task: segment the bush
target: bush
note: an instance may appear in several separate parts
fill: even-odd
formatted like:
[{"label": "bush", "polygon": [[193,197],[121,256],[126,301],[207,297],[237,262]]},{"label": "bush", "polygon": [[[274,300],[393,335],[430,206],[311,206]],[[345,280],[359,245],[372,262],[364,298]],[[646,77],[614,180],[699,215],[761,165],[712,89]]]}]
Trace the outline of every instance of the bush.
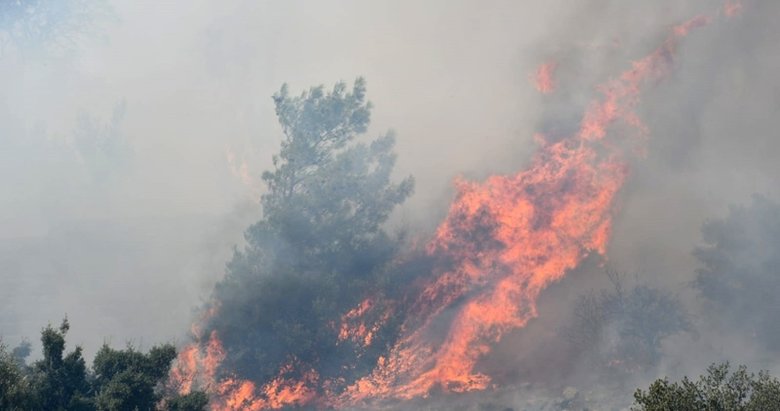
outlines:
[{"label": "bush", "polygon": [[694,254],[704,265],[698,272],[694,284],[706,301],[706,312],[715,323],[753,337],[766,348],[777,351],[780,347],[780,297],[777,291],[780,287],[780,205],[762,196],[754,196],[752,204],[746,207],[732,207],[726,219],[712,221],[703,225],[702,234],[705,246],[697,248]]},{"label": "bush", "polygon": [[636,285],[627,291],[624,287],[622,277],[614,271],[606,271],[613,289],[584,295],[580,297],[574,307],[571,324],[563,330],[574,349],[584,355],[588,355],[599,364],[603,364],[625,370],[633,370],[656,365],[660,359],[661,342],[665,337],[692,330],[686,311],[678,299],[668,291],[643,285]]},{"label": "bush", "polygon": [[767,411],[780,409],[780,382],[762,370],[758,375],[748,373],[746,367],[741,366],[732,372],[728,363],[712,365],[708,368],[707,373],[694,382],[685,377],[681,382],[670,383],[666,378],[654,381],[647,391],[637,390],[634,395],[635,403],[632,411]]}]

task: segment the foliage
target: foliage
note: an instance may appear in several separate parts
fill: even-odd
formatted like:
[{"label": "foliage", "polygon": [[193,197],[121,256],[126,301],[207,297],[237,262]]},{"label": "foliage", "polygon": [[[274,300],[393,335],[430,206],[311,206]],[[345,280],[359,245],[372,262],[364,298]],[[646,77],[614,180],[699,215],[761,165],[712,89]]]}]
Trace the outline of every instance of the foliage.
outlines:
[{"label": "foliage", "polygon": [[708,368],[707,373],[694,382],[685,377],[681,382],[670,383],[667,379],[660,379],[653,382],[647,391],[637,390],[634,395],[635,401],[634,411],[754,411],[775,410],[780,408],[780,381],[761,370],[758,375],[748,373],[746,367],[741,366],[732,372],[728,363],[718,365],[714,364]]},{"label": "foliage", "polygon": [[42,330],[41,338],[43,357],[31,365],[30,384],[33,405],[35,409],[52,410],[89,410],[90,406],[88,398],[89,386],[87,379],[87,367],[82,355],[81,346],[65,355],[65,337],[70,327],[66,318],[57,330],[48,326]]},{"label": "foliage", "polygon": [[9,352],[6,346],[0,341],[0,409],[12,411],[23,410],[29,407],[29,388],[18,363],[11,352]]},{"label": "foliage", "polygon": [[780,296],[777,292],[780,287],[780,205],[762,196],[754,196],[752,204],[747,207],[733,207],[727,218],[706,223],[702,228],[703,239],[706,245],[697,249],[694,254],[704,265],[697,273],[694,285],[701,293],[707,303],[707,311],[713,320],[748,335],[752,335],[769,349],[780,350],[780,324],[777,320],[780,315]]},{"label": "foliage", "polygon": [[[339,316],[357,304],[379,281],[398,248],[400,240],[387,234],[382,228],[393,209],[411,194],[414,181],[409,177],[396,184],[390,180],[395,161],[393,133],[387,133],[372,141],[358,141],[369,125],[371,105],[367,100],[364,79],[357,79],[350,91],[344,83],[338,83],[328,92],[320,85],[294,98],[285,85],[273,98],[283,134],[280,152],[273,157],[273,169],[262,174],[269,190],[262,196],[263,218],[246,231],[247,248],[236,253],[228,265],[225,279],[216,287],[215,296],[220,308],[210,324],[219,334],[228,354],[225,364],[245,378],[264,380],[276,374],[284,363],[293,360],[316,367],[326,376],[343,373],[342,358],[353,358],[349,344],[336,345],[338,330],[333,327]],[[370,363],[372,355],[364,357]]]},{"label": "foliage", "polygon": [[168,400],[166,407],[167,411],[200,411],[205,410],[209,402],[208,397],[204,392],[199,391],[195,391],[185,395],[176,397],[172,399]]},{"label": "foliage", "polygon": [[163,400],[161,386],[167,378],[171,364],[177,355],[174,347],[169,344],[154,347],[144,354],[130,347],[124,350],[116,350],[104,345],[94,359],[92,369],[88,369],[79,346],[66,355],[65,350],[66,345],[65,338],[69,328],[68,320],[64,320],[58,329],[47,327],[42,330],[41,339],[43,357],[28,367],[23,360],[30,352],[30,343],[24,343],[9,353],[4,345],[0,344],[0,410],[23,411],[122,411],[126,410],[143,411],[156,410],[160,404],[166,403],[169,410],[184,411],[204,411],[208,401],[204,393],[196,391],[186,396],[172,396]]},{"label": "foliage", "polygon": [[175,348],[171,345],[153,347],[146,355],[130,347],[125,350],[116,350],[104,345],[97,354],[93,363],[94,376],[93,387],[96,392],[95,405],[98,410],[114,411],[135,409],[142,410],[152,410],[161,399],[155,388],[166,379],[172,362],[176,356]]},{"label": "foliage", "polygon": [[37,47],[42,47],[60,50],[70,49],[86,36],[97,33],[98,19],[111,14],[109,4],[104,0],[7,0],[0,3],[0,57],[8,50],[21,50],[27,52]]},{"label": "foliage", "polygon": [[622,369],[631,370],[656,365],[660,358],[661,343],[664,338],[681,332],[690,331],[692,327],[687,317],[686,311],[678,299],[667,291],[643,285],[636,285],[630,289],[624,289],[622,278],[616,272],[607,271],[613,289],[594,293],[582,296],[575,305],[572,323],[565,329],[565,333],[575,348],[595,356],[596,363],[614,365]]}]

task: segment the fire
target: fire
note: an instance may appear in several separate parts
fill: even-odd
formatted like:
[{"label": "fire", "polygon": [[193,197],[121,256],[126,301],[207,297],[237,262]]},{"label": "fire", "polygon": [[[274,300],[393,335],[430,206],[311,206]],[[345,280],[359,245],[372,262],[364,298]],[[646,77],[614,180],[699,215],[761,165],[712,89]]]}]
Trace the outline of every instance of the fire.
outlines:
[{"label": "fire", "polygon": [[728,17],[733,17],[740,14],[743,8],[742,2],[738,0],[733,1],[729,1],[724,5],[723,10],[724,14]]},{"label": "fire", "polygon": [[341,324],[339,328],[338,341],[343,342],[349,340],[364,348],[370,346],[373,341],[375,335],[389,319],[393,313],[392,309],[385,309],[375,321],[370,321],[366,318],[375,307],[375,302],[371,299],[366,299],[358,305],[341,317]]},{"label": "fire", "polygon": [[[506,333],[523,326],[537,315],[535,303],[539,294],[547,285],[560,279],[590,253],[605,254],[609,237],[614,199],[626,178],[627,168],[620,149],[605,140],[609,127],[619,121],[636,128],[641,135],[646,129],[633,111],[643,84],[663,77],[668,71],[679,41],[692,30],[711,22],[709,17],[699,16],[673,28],[661,47],[646,57],[633,63],[632,68],[599,87],[603,97],[587,106],[578,133],[556,143],[543,145],[528,169],[513,176],[493,176],[483,183],[458,182],[459,194],[429,247],[429,252],[449,255],[455,263],[453,270],[444,270],[423,292],[407,329],[411,330],[369,376],[365,377],[347,389],[341,401],[348,404],[378,398],[409,398],[425,396],[435,388],[458,392],[483,389],[489,386],[490,377],[475,370],[478,360]],[[442,314],[445,309],[457,311],[447,334],[440,342],[432,337],[428,329]]]},{"label": "fire", "polygon": [[169,380],[173,386],[173,389],[183,394],[187,394],[191,392],[197,376],[198,364],[199,360],[198,355],[198,346],[194,344],[190,344],[180,351],[177,361],[171,372]]},{"label": "fire", "polygon": [[217,374],[218,368],[227,354],[216,332],[212,332],[205,344],[205,349],[201,349],[199,343],[191,344],[181,350],[176,365],[171,372],[170,379],[173,388],[182,394],[186,394],[197,388],[205,389],[214,399],[211,405],[212,409],[227,411],[248,411],[281,408],[285,406],[306,403],[312,400],[315,396],[310,387],[317,384],[318,376],[314,370],[304,373],[303,378],[290,378],[296,369],[294,359],[281,369],[278,376],[258,390],[254,382],[227,377],[218,382]]},{"label": "fire", "polygon": [[[542,289],[576,266],[589,252],[605,253],[611,221],[610,214],[616,193],[625,179],[626,168],[614,152],[598,153],[603,147],[590,131],[585,121],[579,135],[542,148],[529,169],[514,176],[493,176],[482,184],[458,182],[459,194],[447,217],[429,246],[429,252],[446,254],[455,262],[454,269],[440,272],[437,279],[425,289],[407,328],[414,331],[392,350],[387,360],[370,375],[349,388],[347,396],[351,401],[379,397],[411,398],[425,395],[435,387],[459,392],[486,388],[490,381],[488,376],[474,371],[477,361],[507,332],[523,326],[536,315],[535,301]],[[429,329],[446,308],[457,312],[443,341],[432,338]],[[617,113],[601,105],[595,108],[600,112]],[[605,117],[600,114],[599,119],[617,120],[616,113]],[[420,327],[412,326],[420,317],[424,318]],[[467,300],[459,306],[453,303],[467,296]]]},{"label": "fire", "polygon": [[211,387],[215,385],[217,369],[225,357],[225,352],[219,339],[216,333],[212,332],[205,345],[205,349],[202,350],[199,343],[193,343],[183,348],[180,353],[176,364],[171,372],[170,380],[174,388],[181,394],[186,394],[192,391],[196,386]]},{"label": "fire", "polygon": [[251,198],[256,201],[259,201],[261,195],[260,184],[257,178],[252,175],[246,160],[242,157],[240,164],[237,159],[237,155],[231,147],[227,146],[225,150],[225,157],[232,175],[239,179],[243,185],[249,189]]},{"label": "fire", "polygon": [[211,405],[213,409],[227,411],[257,411],[267,409],[277,409],[292,405],[298,405],[308,403],[316,397],[310,386],[315,385],[318,379],[318,374],[314,371],[307,372],[301,379],[293,379],[285,376],[295,370],[292,362],[281,369],[279,376],[263,386],[258,390],[255,384],[250,381],[227,378],[218,385],[214,391],[217,399]]},{"label": "fire", "polygon": [[192,324],[191,332],[195,341],[181,349],[176,362],[170,373],[169,384],[181,394],[188,394],[194,389],[204,387],[211,387],[215,385],[217,369],[225,357],[226,353],[216,332],[212,332],[205,339],[201,325],[213,317],[219,309],[219,304],[213,301],[201,315],[198,321]]},{"label": "fire", "polygon": [[[616,198],[629,172],[624,151],[630,136],[646,136],[648,129],[634,111],[643,88],[669,74],[680,40],[695,29],[711,23],[711,16],[698,16],[672,28],[659,48],[633,63],[629,69],[598,87],[601,96],[585,107],[578,130],[569,137],[548,143],[542,135],[534,136],[541,146],[527,169],[514,175],[495,175],[480,183],[456,180],[457,196],[447,216],[427,245],[425,252],[443,262],[409,302],[399,305],[369,297],[340,317],[340,324],[333,324],[339,343],[350,342],[365,349],[390,318],[397,315],[403,319],[397,343],[378,359],[373,371],[351,383],[321,378],[317,371],[291,357],[274,379],[261,384],[232,377],[219,367],[228,354],[214,331],[206,338],[195,328],[196,343],[183,349],[172,376],[184,394],[197,387],[205,388],[212,396],[212,410],[257,410],[282,408],[286,406],[339,407],[370,403],[384,399],[407,399],[426,396],[435,389],[458,392],[490,388],[491,376],[479,371],[478,362],[506,334],[522,327],[537,316],[536,300],[542,291],[592,254],[604,255],[608,247]],[[535,75],[537,88],[543,93],[554,91],[553,77],[555,62],[542,65]]]},{"label": "fire", "polygon": [[554,76],[554,72],[557,66],[556,62],[548,62],[540,65],[537,69],[535,74],[531,77],[537,91],[543,94],[551,94],[555,89]]}]

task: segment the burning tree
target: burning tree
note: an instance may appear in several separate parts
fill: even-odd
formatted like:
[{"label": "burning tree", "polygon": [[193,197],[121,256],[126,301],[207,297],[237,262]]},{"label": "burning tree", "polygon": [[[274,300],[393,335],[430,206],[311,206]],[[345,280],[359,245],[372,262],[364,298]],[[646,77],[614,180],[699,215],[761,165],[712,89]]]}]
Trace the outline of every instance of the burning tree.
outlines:
[{"label": "burning tree", "polygon": [[[292,97],[286,85],[273,97],[279,122],[284,136],[279,154],[273,157],[274,169],[262,174],[269,191],[262,196],[263,218],[246,231],[247,248],[236,252],[214,294],[216,311],[204,330],[204,336],[216,332],[224,349],[224,365],[239,377],[256,381],[269,381],[284,368],[297,377],[308,370],[316,369],[318,376],[348,380],[355,371],[352,359],[366,342],[342,338],[341,317],[376,288],[386,268],[397,252],[400,241],[381,228],[394,208],[411,194],[414,184],[410,176],[395,184],[390,178],[395,162],[393,133],[387,133],[369,142],[355,141],[366,131],[370,121],[371,104],[367,101],[365,80],[358,78],[350,91],[344,83],[338,83],[328,92],[321,86]],[[380,348],[360,353],[361,359],[370,367],[385,343],[380,335],[373,335],[372,347]]]},{"label": "burning tree", "polygon": [[[194,332],[196,342],[184,350],[173,376],[184,393],[200,385],[212,392],[212,408],[223,410],[257,410],[289,407],[342,408],[380,401],[424,397],[436,391],[465,392],[490,388],[491,376],[478,368],[479,362],[504,335],[522,327],[537,316],[536,299],[547,286],[559,280],[591,254],[605,254],[611,233],[614,202],[628,174],[627,147],[632,146],[631,136],[643,137],[648,130],[635,113],[643,89],[668,75],[680,42],[691,30],[708,25],[714,17],[703,14],[674,27],[655,51],[632,63],[631,67],[598,87],[601,96],[587,104],[578,128],[570,135],[550,140],[539,138],[540,148],[525,169],[513,174],[494,175],[481,182],[457,181],[457,195],[445,219],[420,253],[432,262],[423,276],[391,296],[392,284],[410,279],[399,275],[407,257],[395,259],[401,242],[381,229],[390,212],[412,192],[412,179],[391,183],[393,135],[388,134],[368,143],[354,142],[367,129],[371,106],[365,100],[365,82],[357,79],[351,91],[341,83],[328,92],[319,86],[292,98],[285,86],[273,99],[284,136],[281,151],[274,159],[274,169],[262,175],[269,188],[261,200],[265,217],[246,231],[247,247],[235,254]],[[643,289],[636,289],[636,300],[661,305],[669,301]],[[638,338],[652,346],[662,333],[648,336],[640,332]],[[618,124],[622,133],[612,133]]]}]

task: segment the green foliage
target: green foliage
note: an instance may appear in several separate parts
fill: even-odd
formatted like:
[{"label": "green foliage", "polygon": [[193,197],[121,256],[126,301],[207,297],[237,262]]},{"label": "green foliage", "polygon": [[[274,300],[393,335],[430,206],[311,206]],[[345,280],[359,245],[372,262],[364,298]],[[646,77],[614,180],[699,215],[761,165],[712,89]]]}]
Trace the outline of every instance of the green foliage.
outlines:
[{"label": "green foliage", "polygon": [[262,198],[264,219],[249,229],[246,236],[253,250],[267,252],[268,240],[274,242],[283,241],[294,250],[296,257],[305,257],[309,265],[338,255],[354,256],[354,250],[368,247],[384,235],[380,228],[392,210],[410,195],[413,185],[412,178],[407,178],[398,184],[391,184],[390,177],[396,158],[392,151],[395,136],[391,133],[382,136],[367,145],[363,143],[350,144],[358,134],[364,133],[369,123],[371,104],[365,100],[365,81],[357,79],[351,92],[347,92],[345,83],[339,83],[327,94],[322,86],[313,88],[298,97],[291,97],[285,85],[274,97],[277,115],[285,137],[279,154],[273,157],[274,170],[265,172],[262,177],[268,186],[268,191]]},{"label": "green foliage", "polygon": [[358,303],[378,282],[398,249],[399,239],[390,237],[382,228],[393,209],[411,195],[414,181],[409,177],[396,184],[390,180],[395,161],[393,133],[387,133],[372,141],[358,141],[369,125],[371,105],[367,100],[364,79],[357,79],[350,91],[344,83],[339,83],[327,92],[321,85],[294,97],[285,86],[273,97],[283,136],[280,152],[273,157],[274,168],[262,175],[269,189],[262,198],[263,218],[246,231],[247,247],[236,253],[228,265],[225,279],[216,288],[215,297],[221,306],[210,327],[217,330],[228,353],[225,364],[241,376],[259,381],[275,375],[282,364],[292,359],[314,366],[326,376],[344,373],[343,359],[355,357],[348,343],[336,345],[338,331],[332,326],[344,312]]},{"label": "green foliage", "polygon": [[206,411],[209,401],[207,395],[203,392],[196,391],[186,395],[176,397],[168,401],[166,406],[168,411]]},{"label": "green foliage", "polygon": [[12,353],[8,352],[7,348],[0,340],[0,410],[19,411],[29,408],[30,401],[29,394],[29,388],[24,378],[18,362]]},{"label": "green foliage", "polygon": [[713,365],[708,368],[707,373],[694,382],[685,377],[681,382],[670,383],[667,379],[655,380],[647,391],[637,390],[634,395],[635,401],[634,411],[760,411],[780,409],[780,382],[764,371],[758,374],[748,373],[746,367],[742,366],[731,372],[728,362],[720,365]]},{"label": "green foliage", "polygon": [[116,350],[104,345],[94,359],[91,371],[87,368],[79,346],[66,355],[66,335],[69,329],[69,322],[65,319],[57,330],[49,326],[42,330],[41,338],[43,358],[35,362],[28,368],[23,361],[30,352],[30,343],[23,343],[9,353],[6,347],[0,343],[0,411],[149,411],[156,410],[160,404],[165,403],[168,410],[187,411],[204,411],[209,399],[201,392],[194,392],[188,395],[163,398],[161,387],[168,376],[172,362],[176,356],[175,348],[169,344],[154,347],[145,354],[130,347],[124,350]]},{"label": "green foliage", "polygon": [[705,299],[710,319],[730,329],[735,329],[746,335],[752,335],[767,348],[780,351],[780,324],[777,320],[780,315],[780,296],[777,292],[780,287],[780,205],[762,196],[754,196],[752,204],[747,207],[733,207],[726,219],[710,221],[702,227],[702,235],[706,246],[698,248],[694,254],[704,264],[697,274],[694,284]]},{"label": "green foliage", "polygon": [[656,365],[660,358],[661,343],[664,338],[692,329],[686,311],[678,299],[666,291],[642,285],[636,285],[628,290],[624,289],[622,278],[615,272],[608,271],[607,274],[613,287],[598,294],[588,294],[580,297],[573,312],[574,319],[564,332],[577,349],[595,357],[595,364],[616,364],[617,368],[625,370],[642,369],[646,367]]},{"label": "green foliage", "polygon": [[93,362],[94,378],[93,386],[96,392],[95,403],[97,409],[106,411],[137,410],[141,411],[154,409],[156,403],[160,401],[161,397],[156,391],[156,387],[166,379],[172,362],[176,356],[175,348],[171,345],[165,345],[152,348],[146,355],[130,347],[125,350],[116,350],[104,345],[97,354]]},{"label": "green foliage", "polygon": [[41,338],[43,358],[35,362],[31,368],[30,381],[33,409],[52,410],[90,410],[90,403],[87,397],[89,392],[89,385],[87,381],[87,367],[82,355],[81,347],[77,347],[66,355],[65,350],[65,337],[70,327],[66,318],[57,330],[49,326],[42,330]]}]

